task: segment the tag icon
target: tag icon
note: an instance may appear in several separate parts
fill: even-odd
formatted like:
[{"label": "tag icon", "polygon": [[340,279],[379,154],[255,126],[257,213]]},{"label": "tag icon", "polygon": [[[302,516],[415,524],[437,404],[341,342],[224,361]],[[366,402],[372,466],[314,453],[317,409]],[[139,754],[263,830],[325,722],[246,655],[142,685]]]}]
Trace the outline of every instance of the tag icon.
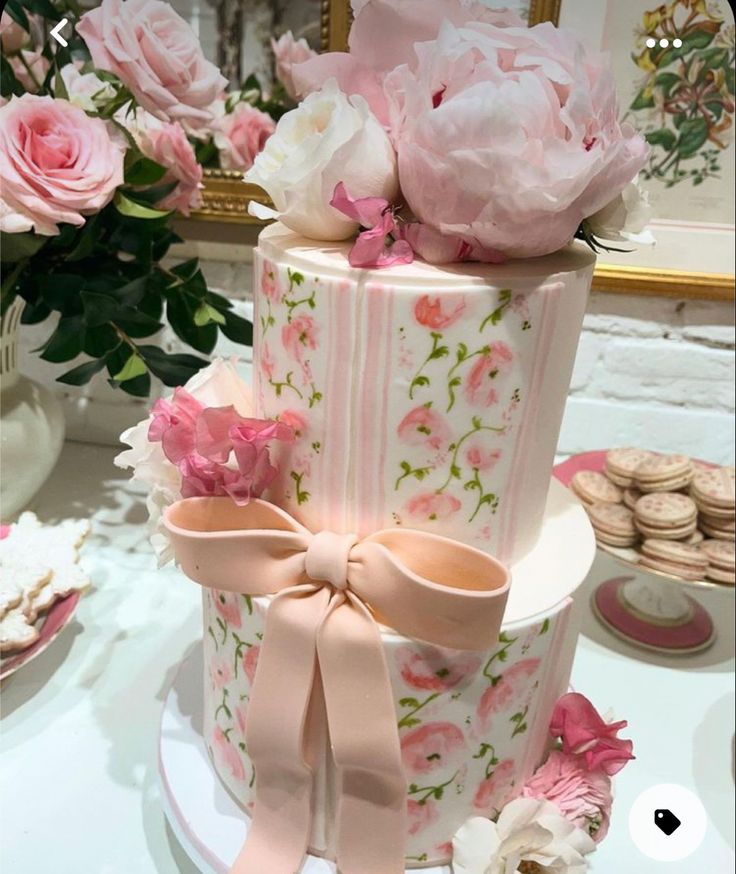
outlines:
[{"label": "tag icon", "polygon": [[681,822],[674,813],[668,809],[656,809],[654,812],[654,820],[655,824],[665,835],[670,836],[680,827]]}]

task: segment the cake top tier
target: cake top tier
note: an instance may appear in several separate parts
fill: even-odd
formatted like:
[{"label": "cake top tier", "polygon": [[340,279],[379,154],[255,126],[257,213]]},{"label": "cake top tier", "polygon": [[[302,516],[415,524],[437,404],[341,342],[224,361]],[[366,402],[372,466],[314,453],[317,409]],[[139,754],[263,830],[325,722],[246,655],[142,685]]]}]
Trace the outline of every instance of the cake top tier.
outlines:
[{"label": "cake top tier", "polygon": [[330,278],[372,282],[399,287],[420,286],[424,288],[436,286],[443,289],[473,286],[502,286],[513,283],[517,286],[521,283],[537,286],[557,274],[578,272],[589,268],[595,261],[595,254],[582,243],[575,242],[552,254],[537,258],[508,261],[502,264],[490,264],[472,262],[435,265],[419,260],[382,269],[356,269],[349,264],[348,257],[352,241],[332,242],[316,241],[297,234],[278,221],[263,230],[259,238],[259,247],[265,258],[280,262],[288,251],[288,261],[292,266]]}]

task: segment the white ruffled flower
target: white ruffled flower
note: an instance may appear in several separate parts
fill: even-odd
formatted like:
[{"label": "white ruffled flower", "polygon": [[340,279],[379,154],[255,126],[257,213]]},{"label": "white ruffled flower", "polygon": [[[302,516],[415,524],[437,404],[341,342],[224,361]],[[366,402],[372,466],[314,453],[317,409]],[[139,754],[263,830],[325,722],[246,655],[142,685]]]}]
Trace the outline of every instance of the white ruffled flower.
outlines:
[{"label": "white ruffled flower", "polygon": [[[145,485],[148,489],[146,504],[149,515],[150,539],[160,567],[173,559],[173,551],[162,522],[164,509],[181,498],[181,476],[176,466],[166,458],[160,443],[153,443],[148,440],[148,432],[153,418],[150,414],[147,418],[122,433],[119,440],[131,446],[117,455],[114,462],[119,468],[133,468],[132,479]],[[216,359],[212,364],[195,374],[183,388],[205,407],[219,407],[232,405],[241,416],[252,416],[252,396],[250,388],[238,374],[233,360]]]},{"label": "white ruffled flower", "polygon": [[69,97],[70,102],[87,112],[95,112],[108,101],[115,96],[115,90],[111,84],[103,81],[94,72],[82,73],[77,64],[71,63],[61,68],[60,73]]},{"label": "white ruffled flower", "polygon": [[516,874],[522,862],[535,862],[544,874],[586,874],[588,867],[584,857],[595,850],[596,844],[585,832],[565,819],[555,805],[547,801],[528,798],[519,798],[508,803],[503,809],[496,823],[483,817],[470,817],[458,831],[453,840],[453,874]]},{"label": "white ruffled flower", "polygon": [[342,181],[352,198],[374,196],[394,200],[398,190],[396,156],[387,134],[361,96],[346,97],[333,78],[321,90],[311,94],[295,109],[285,114],[245,177],[246,181],[257,184],[266,190],[275,205],[274,210],[252,201],[250,212],[260,218],[276,218],[295,231],[317,240],[339,240],[349,238],[357,229],[357,224],[329,205],[337,184]]},{"label": "white ruffled flower", "polygon": [[638,180],[634,178],[614,200],[586,220],[590,229],[597,238],[608,241],[633,243],[639,245],[654,245],[655,239],[648,228],[651,211],[647,192],[640,187]]}]

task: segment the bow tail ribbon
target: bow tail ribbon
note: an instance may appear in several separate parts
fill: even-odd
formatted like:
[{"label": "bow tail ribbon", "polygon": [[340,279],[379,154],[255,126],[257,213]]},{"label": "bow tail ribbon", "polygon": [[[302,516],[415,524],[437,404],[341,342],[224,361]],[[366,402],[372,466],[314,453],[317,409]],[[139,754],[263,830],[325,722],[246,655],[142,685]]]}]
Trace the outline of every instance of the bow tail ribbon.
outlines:
[{"label": "bow tail ribbon", "polygon": [[[232,874],[293,874],[300,869],[311,835],[314,772],[318,742],[324,728],[325,712],[339,782],[336,857],[340,874],[403,874],[406,780],[403,772],[391,684],[378,628],[366,606],[350,592],[331,595],[328,589],[306,585],[286,589],[273,599],[267,614],[262,647],[248,711],[246,745],[256,771],[255,810],[247,840],[232,869]],[[313,688],[321,678],[325,711],[314,709]]]}]

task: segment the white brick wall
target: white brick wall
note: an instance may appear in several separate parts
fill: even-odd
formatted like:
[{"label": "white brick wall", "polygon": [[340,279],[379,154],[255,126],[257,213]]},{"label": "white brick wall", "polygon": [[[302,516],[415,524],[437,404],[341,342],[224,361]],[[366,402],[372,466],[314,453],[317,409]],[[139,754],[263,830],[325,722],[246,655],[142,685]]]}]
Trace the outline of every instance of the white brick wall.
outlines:
[{"label": "white brick wall", "polygon": [[[577,357],[558,450],[565,454],[617,445],[637,444],[660,450],[679,451],[723,463],[734,463],[734,331],[733,308],[730,303],[595,293],[591,297]],[[65,403],[69,438],[96,442],[115,442],[121,430],[144,415],[145,405],[109,388],[100,378],[85,391],[68,390],[56,383]],[[186,255],[199,254],[211,289],[243,301],[251,296],[250,247],[244,242],[234,247],[225,243],[188,245]],[[22,329],[22,371],[50,385],[59,368],[44,363],[27,353],[48,335],[49,325]],[[246,353],[223,340],[217,351],[225,355]],[[165,331],[161,340],[167,345],[177,342]]]}]

